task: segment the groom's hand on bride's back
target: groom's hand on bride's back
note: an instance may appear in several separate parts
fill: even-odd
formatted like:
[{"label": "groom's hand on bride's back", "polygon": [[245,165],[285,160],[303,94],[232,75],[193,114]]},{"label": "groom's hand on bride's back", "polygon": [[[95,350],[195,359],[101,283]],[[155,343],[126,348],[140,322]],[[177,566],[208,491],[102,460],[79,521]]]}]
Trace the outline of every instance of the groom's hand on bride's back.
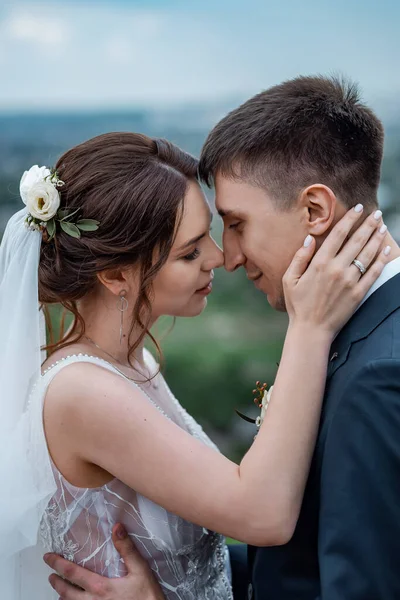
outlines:
[{"label": "groom's hand on bride's back", "polygon": [[110,579],[100,576],[71,562],[55,554],[47,554],[44,558],[45,562],[57,573],[50,576],[49,581],[62,600],[164,600],[164,596],[147,563],[138,552],[129,538],[124,528],[120,525],[116,525],[113,530],[113,540],[115,547],[124,561],[127,571],[126,577]]}]

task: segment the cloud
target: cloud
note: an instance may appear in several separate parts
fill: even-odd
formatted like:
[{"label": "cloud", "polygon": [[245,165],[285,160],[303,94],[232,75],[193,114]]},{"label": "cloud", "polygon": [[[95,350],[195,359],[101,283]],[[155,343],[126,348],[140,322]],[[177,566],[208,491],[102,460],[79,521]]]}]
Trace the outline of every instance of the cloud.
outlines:
[{"label": "cloud", "polygon": [[137,10],[132,14],[131,12],[124,20],[124,26],[119,29],[118,33],[110,33],[104,42],[104,58],[111,66],[118,67],[134,66],[135,62],[139,61],[146,50],[146,47],[152,46],[157,43],[157,37],[161,35],[166,25],[166,20],[164,14],[154,11]]},{"label": "cloud", "polygon": [[0,108],[73,108],[132,107],[136,105],[164,106],[188,102],[217,101],[224,97],[244,97],[297,74],[343,72],[360,81],[368,100],[374,95],[399,94],[398,69],[399,46],[395,15],[400,10],[392,0],[381,0],[379,7],[371,0],[365,0],[362,12],[346,0],[326,4],[315,0],[291,0],[290,5],[270,0],[226,0],[158,1],[120,0],[85,3],[60,1],[40,2],[15,0],[0,11],[0,78],[2,85]]},{"label": "cloud", "polygon": [[123,65],[125,66],[131,64],[133,59],[134,49],[131,41],[125,38],[121,38],[120,36],[114,35],[105,41],[104,48],[105,60],[113,64]]},{"label": "cloud", "polygon": [[7,18],[3,24],[3,30],[10,41],[18,43],[21,42],[28,42],[35,45],[52,46],[58,46],[63,45],[68,41],[69,35],[68,25],[60,20],[46,15],[30,13],[22,10],[18,10]]}]

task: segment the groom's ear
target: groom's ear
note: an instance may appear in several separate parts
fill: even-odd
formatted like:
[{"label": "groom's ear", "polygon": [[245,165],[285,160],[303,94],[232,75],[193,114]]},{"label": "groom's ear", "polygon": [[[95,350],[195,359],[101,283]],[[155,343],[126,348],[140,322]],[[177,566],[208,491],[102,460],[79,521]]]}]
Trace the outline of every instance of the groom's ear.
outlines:
[{"label": "groom's ear", "polygon": [[304,189],[300,195],[299,202],[304,215],[307,221],[306,225],[309,234],[315,236],[323,236],[329,231],[335,219],[335,213],[337,205],[337,200],[335,195],[330,188],[322,184],[313,184]]}]

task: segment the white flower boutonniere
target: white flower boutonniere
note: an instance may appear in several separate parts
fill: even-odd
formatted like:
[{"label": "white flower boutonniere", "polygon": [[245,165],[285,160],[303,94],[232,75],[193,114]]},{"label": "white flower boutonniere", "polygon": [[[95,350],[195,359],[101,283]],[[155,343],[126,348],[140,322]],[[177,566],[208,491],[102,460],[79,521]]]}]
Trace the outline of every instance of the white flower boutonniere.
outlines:
[{"label": "white flower boutonniere", "polygon": [[272,385],[270,389],[264,389],[264,390],[261,402],[258,407],[261,408],[261,415],[257,417],[255,423],[258,428],[260,427],[264,420],[266,412],[268,408],[271,398],[273,387]]},{"label": "white flower boutonniere", "polygon": [[266,383],[261,384],[258,380],[256,383],[256,387],[253,391],[254,398],[254,402],[261,410],[261,414],[255,419],[253,419],[236,410],[236,413],[242,418],[248,422],[254,423],[259,430],[264,420],[265,416],[267,410],[272,396],[273,386],[268,389],[268,387]]}]

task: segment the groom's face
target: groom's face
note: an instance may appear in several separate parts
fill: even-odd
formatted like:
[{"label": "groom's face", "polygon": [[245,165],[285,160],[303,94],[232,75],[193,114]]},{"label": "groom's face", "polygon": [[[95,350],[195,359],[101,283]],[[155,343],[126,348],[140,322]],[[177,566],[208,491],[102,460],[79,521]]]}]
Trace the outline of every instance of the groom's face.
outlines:
[{"label": "groom's face", "polygon": [[294,255],[301,246],[308,233],[304,212],[296,206],[289,211],[279,209],[265,190],[240,181],[236,181],[217,175],[215,179],[216,207],[224,222],[223,247],[225,258],[225,268],[231,272],[242,266],[246,269],[248,278],[254,282],[255,286],[267,295],[268,301],[273,308],[284,311],[285,307],[282,279]]}]

